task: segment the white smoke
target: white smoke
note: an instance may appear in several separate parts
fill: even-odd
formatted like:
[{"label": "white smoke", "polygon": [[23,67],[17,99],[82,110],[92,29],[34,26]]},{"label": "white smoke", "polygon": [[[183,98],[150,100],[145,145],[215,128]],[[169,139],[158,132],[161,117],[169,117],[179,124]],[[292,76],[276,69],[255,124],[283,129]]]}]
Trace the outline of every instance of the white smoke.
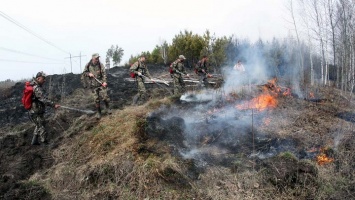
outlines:
[{"label": "white smoke", "polygon": [[[242,103],[242,98],[238,98],[231,102],[225,101],[229,94],[234,93],[238,94],[243,93],[251,93],[257,88],[252,86],[265,84],[270,80],[280,75],[276,66],[270,66],[270,64],[259,50],[255,47],[248,46],[245,49],[239,50],[234,62],[227,65],[222,68],[223,83],[222,87],[215,90],[211,89],[189,92],[181,96],[180,100],[185,103],[184,109],[177,106],[168,109],[164,118],[170,118],[176,116],[181,117],[184,121],[186,126],[184,132],[185,139],[184,144],[188,147],[179,151],[184,158],[193,158],[199,160],[203,163],[208,161],[203,160],[205,154],[216,155],[229,153],[228,148],[235,147],[237,148],[243,145],[243,141],[249,140],[251,130],[255,123],[262,121],[266,114],[270,115],[273,111],[265,112],[256,112],[252,110],[240,110],[236,108],[236,104]],[[262,159],[270,157],[276,154],[280,149],[271,148],[264,152],[250,152],[251,157],[258,157]],[[301,93],[299,85],[298,78],[294,78],[287,82],[293,84],[294,92]],[[240,59],[245,69],[245,73],[240,73],[232,68]],[[206,144],[201,146],[201,138],[207,140],[210,135],[212,137]],[[289,73],[290,77],[297,70]],[[288,147],[291,145],[283,144],[284,146]]]},{"label": "white smoke", "polygon": [[184,94],[180,97],[180,100],[183,102],[195,102],[204,103],[212,101],[216,99],[216,95],[215,91],[206,89],[204,89],[198,92],[188,92]]},{"label": "white smoke", "polygon": [[[226,93],[234,92],[244,90],[250,90],[250,85],[256,85],[265,83],[272,78],[271,76],[272,72],[266,64],[265,57],[261,56],[255,48],[247,47],[245,49],[241,49],[235,59],[233,63],[230,63],[222,68],[222,71],[224,79],[224,83],[223,88]],[[245,72],[239,72],[232,67],[238,62],[236,61],[241,61],[245,69]]]}]

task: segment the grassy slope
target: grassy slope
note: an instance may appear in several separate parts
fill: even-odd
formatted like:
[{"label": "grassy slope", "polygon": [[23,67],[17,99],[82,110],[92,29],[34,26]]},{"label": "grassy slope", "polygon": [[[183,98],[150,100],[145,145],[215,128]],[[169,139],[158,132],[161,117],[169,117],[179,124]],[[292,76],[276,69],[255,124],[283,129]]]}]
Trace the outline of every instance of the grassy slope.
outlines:
[{"label": "grassy slope", "polygon": [[[319,104],[293,99],[282,99],[277,109],[279,114],[272,117],[270,125],[260,128],[266,132],[281,137],[292,137],[302,142],[305,147],[310,148],[316,143],[336,149],[336,162],[323,166],[319,166],[312,160],[298,160],[287,154],[283,154],[268,160],[259,165],[257,170],[252,170],[256,165],[251,159],[242,164],[244,168],[236,173],[232,169],[216,166],[210,167],[195,180],[188,178],[185,173],[188,163],[170,154],[167,146],[157,141],[145,138],[145,118],[147,114],[163,105],[168,105],[172,103],[171,99],[153,100],[142,106],[136,107],[129,106],[122,110],[118,110],[111,116],[106,116],[97,124],[91,125],[91,118],[84,116],[75,120],[72,127],[66,132],[61,146],[54,150],[53,155],[55,163],[51,168],[33,175],[30,180],[44,184],[54,199],[119,199],[142,199],[146,198],[157,199],[288,199],[326,198],[341,199],[354,197],[354,166],[355,158],[353,123],[335,118],[335,113],[346,111],[353,111],[350,105],[346,103],[338,91],[331,89],[322,92],[329,101]],[[271,178],[278,177],[277,173],[292,173],[286,168],[295,168],[296,180],[281,179],[287,176],[281,176],[279,181],[274,182]],[[341,135],[338,146],[334,146],[335,134]],[[288,121],[282,120],[285,115],[292,119]],[[150,152],[145,149],[155,150]]]}]

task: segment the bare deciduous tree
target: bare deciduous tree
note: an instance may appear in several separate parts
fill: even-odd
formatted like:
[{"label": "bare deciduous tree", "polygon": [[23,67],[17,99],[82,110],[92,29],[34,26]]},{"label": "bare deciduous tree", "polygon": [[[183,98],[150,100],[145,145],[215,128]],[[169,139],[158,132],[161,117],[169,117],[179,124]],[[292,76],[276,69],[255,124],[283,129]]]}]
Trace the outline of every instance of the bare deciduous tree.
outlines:
[{"label": "bare deciduous tree", "polygon": [[163,60],[164,64],[167,64],[168,60],[168,45],[166,41],[167,40],[161,40],[160,45],[160,53]]},{"label": "bare deciduous tree", "polygon": [[294,12],[294,10],[293,1],[291,0],[289,2],[289,8],[288,8],[291,14],[292,18],[292,23],[294,27],[295,35],[296,33],[297,43],[297,47],[299,54],[299,62],[301,79],[301,83],[305,82],[304,81],[304,66],[303,55],[301,45],[300,38],[299,34],[295,17]]}]

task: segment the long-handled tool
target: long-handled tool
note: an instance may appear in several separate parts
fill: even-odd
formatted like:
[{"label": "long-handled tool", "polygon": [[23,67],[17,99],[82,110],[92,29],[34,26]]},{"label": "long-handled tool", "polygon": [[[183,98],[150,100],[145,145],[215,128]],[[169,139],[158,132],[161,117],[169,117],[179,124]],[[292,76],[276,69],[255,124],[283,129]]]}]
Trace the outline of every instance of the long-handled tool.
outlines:
[{"label": "long-handled tool", "polygon": [[[141,75],[141,76],[150,80],[157,85],[162,88],[169,92],[172,96],[173,94],[173,93],[165,87],[164,87],[157,82],[156,80],[152,79],[150,79],[150,78],[143,75]],[[166,84],[168,86],[170,85],[166,82],[163,84]]]},{"label": "long-handled tool", "polygon": [[142,75],[141,76],[143,77],[150,80],[155,83],[162,83],[168,86],[169,86],[169,85],[168,81],[164,81],[156,79],[151,79],[146,76]]},{"label": "long-handled tool", "polygon": [[64,106],[61,105],[60,108],[62,108],[75,111],[82,112],[88,114],[93,114],[96,112],[89,110],[84,110],[70,107]]},{"label": "long-handled tool", "polygon": [[102,85],[103,83],[94,76],[93,77],[96,81]]},{"label": "long-handled tool", "polygon": [[93,77],[97,82],[101,84],[101,86],[102,86],[106,88],[107,86],[108,85],[104,86],[103,83],[94,76]]},{"label": "long-handled tool", "polygon": [[103,83],[94,76],[93,77],[96,81],[102,85]]},{"label": "long-handled tool", "polygon": [[[194,79],[183,79],[184,82],[190,82],[194,83],[198,83],[201,81]],[[216,82],[212,82],[210,81],[207,83],[212,84],[216,84]]]}]

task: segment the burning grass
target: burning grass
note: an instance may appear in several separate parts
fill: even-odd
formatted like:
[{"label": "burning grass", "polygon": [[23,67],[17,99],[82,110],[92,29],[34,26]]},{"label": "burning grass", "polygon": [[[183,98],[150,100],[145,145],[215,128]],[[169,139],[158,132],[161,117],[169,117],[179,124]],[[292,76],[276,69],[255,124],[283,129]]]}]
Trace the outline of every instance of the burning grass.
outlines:
[{"label": "burning grass", "polygon": [[324,165],[330,163],[334,161],[334,158],[331,158],[329,155],[332,150],[328,148],[321,148],[320,152],[316,157],[317,163],[320,165]]},{"label": "burning grass", "polygon": [[242,110],[251,109],[255,109],[259,111],[262,111],[268,108],[276,108],[278,101],[275,96],[273,96],[270,94],[261,94],[260,96],[256,97],[249,101],[242,104],[236,106],[236,108]]}]

